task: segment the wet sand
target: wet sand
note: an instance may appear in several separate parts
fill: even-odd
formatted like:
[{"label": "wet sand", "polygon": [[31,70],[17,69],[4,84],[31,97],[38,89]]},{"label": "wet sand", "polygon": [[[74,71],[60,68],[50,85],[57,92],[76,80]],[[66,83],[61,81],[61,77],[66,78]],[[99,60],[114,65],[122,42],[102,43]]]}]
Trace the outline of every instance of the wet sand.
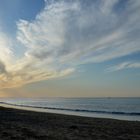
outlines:
[{"label": "wet sand", "polygon": [[94,118],[82,117],[56,114],[27,111],[15,109],[0,107],[0,140],[140,140],[140,122],[138,121],[124,121],[112,119]]}]

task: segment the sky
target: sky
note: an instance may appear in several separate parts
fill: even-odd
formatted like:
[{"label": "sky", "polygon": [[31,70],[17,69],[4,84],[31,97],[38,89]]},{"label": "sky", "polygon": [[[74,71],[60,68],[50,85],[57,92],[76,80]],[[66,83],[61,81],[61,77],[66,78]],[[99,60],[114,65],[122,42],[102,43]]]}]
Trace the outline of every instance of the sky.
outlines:
[{"label": "sky", "polygon": [[0,0],[0,80],[0,97],[140,97],[140,0]]}]

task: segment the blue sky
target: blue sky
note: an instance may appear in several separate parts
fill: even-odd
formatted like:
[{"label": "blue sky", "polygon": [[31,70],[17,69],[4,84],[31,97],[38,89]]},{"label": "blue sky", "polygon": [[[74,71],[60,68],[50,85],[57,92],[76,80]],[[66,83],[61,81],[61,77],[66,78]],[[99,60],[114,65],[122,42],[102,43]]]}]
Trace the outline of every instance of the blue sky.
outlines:
[{"label": "blue sky", "polygon": [[0,3],[1,1],[0,8],[0,14],[1,22],[3,23],[3,27],[5,31],[6,31],[10,34],[11,33],[15,34],[16,32],[16,27],[17,29],[16,22],[20,19],[22,19],[30,21],[35,19],[36,16],[44,7],[45,2],[42,0],[36,0],[38,1],[30,0],[11,0],[13,1],[5,0],[1,0]]},{"label": "blue sky", "polygon": [[35,0],[0,0],[1,3],[0,8],[0,89],[1,97],[6,96],[31,96],[35,97],[44,96],[52,96],[81,97],[91,96],[95,97],[112,96],[139,96],[140,86],[140,15],[140,4],[139,0],[69,0],[71,1],[63,0]]}]

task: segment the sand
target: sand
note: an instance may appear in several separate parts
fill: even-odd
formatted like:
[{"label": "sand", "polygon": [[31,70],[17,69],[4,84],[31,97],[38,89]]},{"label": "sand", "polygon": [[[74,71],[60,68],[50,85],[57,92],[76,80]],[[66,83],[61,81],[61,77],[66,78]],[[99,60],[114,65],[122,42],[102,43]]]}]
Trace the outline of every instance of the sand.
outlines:
[{"label": "sand", "polygon": [[82,117],[66,115],[55,114],[47,113],[43,113],[30,111],[26,111],[20,110],[1,107],[0,108],[0,140],[140,140],[140,122],[138,121],[124,121],[112,119],[94,118]]}]

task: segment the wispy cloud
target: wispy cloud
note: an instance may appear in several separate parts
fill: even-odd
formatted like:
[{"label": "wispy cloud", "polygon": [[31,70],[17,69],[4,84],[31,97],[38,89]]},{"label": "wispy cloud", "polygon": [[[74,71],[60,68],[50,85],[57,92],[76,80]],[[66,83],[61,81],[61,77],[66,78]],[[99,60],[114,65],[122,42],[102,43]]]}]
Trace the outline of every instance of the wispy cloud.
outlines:
[{"label": "wispy cloud", "polygon": [[54,0],[50,1],[46,1],[46,5],[44,9],[39,13],[33,21],[28,21],[21,19],[17,22],[17,34],[16,41],[19,41],[26,49],[23,57],[19,59],[15,58],[12,50],[9,44],[3,44],[9,42],[6,38],[2,39],[0,34],[0,72],[0,88],[4,88],[13,87],[37,81],[49,79],[67,75],[75,71],[76,67],[81,64],[88,63],[96,63],[105,61],[116,58],[136,52],[140,51],[140,46],[139,48],[140,40],[139,41],[140,33],[140,1],[138,0],[113,0],[98,0],[100,1],[92,0],[74,0],[66,1],[68,0],[56,1]]},{"label": "wispy cloud", "polygon": [[121,63],[117,65],[107,68],[106,71],[109,72],[119,71],[125,69],[134,69],[139,68],[140,70],[140,62],[125,62]]}]

